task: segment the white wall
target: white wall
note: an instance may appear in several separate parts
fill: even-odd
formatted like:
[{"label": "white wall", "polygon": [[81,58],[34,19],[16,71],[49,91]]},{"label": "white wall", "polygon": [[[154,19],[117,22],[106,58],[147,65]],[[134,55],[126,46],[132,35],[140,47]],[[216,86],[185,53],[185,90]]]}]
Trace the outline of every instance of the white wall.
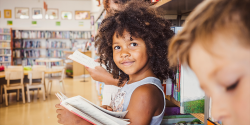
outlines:
[{"label": "white wall", "polygon": [[95,16],[94,17],[95,22],[96,21],[100,14],[103,9],[104,9],[103,4],[103,0],[101,0],[101,6],[98,7],[97,4],[98,6],[98,1],[94,0],[91,0],[92,4],[91,11],[91,15]]},{"label": "white wall", "polygon": [[[1,10],[0,26],[5,28],[10,27],[16,29],[40,29],[61,30],[91,30],[90,20],[75,20],[74,17],[75,10],[84,10],[91,11],[92,5],[92,0],[0,0],[0,12]],[[55,20],[48,20],[44,18],[45,14],[45,10],[43,8],[43,3],[44,1],[48,4],[48,8],[55,8],[59,10],[59,19]],[[15,15],[14,13],[15,7],[27,7],[29,8],[30,18],[28,19],[15,19]],[[35,20],[31,18],[31,14],[32,8],[42,8],[43,10],[43,19],[37,20]],[[61,11],[71,11],[73,14],[73,19],[71,20],[62,20],[61,17]],[[4,9],[11,9],[12,11],[12,18],[5,19],[4,16]],[[8,19],[13,21],[13,25],[8,27],[7,23]],[[34,26],[30,23],[33,21],[37,21],[37,25],[35,26]],[[61,26],[56,26],[56,25],[57,20],[61,22]],[[83,26],[79,26],[79,22],[84,22]]]}]

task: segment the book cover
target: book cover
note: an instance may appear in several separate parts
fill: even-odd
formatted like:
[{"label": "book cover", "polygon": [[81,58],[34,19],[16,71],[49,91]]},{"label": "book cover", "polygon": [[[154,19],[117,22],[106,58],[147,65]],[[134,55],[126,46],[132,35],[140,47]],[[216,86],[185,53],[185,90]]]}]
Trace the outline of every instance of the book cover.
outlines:
[{"label": "book cover", "polygon": [[205,94],[204,92],[200,87],[198,79],[193,71],[187,66],[186,67],[182,66],[181,67],[181,81],[180,79],[181,85],[181,90],[180,109],[182,114],[191,113],[204,113],[204,110]]}]

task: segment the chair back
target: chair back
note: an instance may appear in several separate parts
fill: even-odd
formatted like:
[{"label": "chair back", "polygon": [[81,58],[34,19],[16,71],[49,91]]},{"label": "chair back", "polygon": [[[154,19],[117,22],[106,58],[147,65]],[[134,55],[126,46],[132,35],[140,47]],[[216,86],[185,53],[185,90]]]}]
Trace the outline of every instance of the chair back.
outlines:
[{"label": "chair back", "polygon": [[23,70],[23,66],[8,66],[4,68],[6,69],[4,70],[16,70],[14,71],[19,70],[17,71]]},{"label": "chair back", "polygon": [[44,65],[33,65],[32,68],[34,70],[45,70],[46,68],[46,66]]},{"label": "chair back", "polygon": [[53,66],[52,69],[61,69],[61,80],[63,80],[65,72],[65,66]]},{"label": "chair back", "polygon": [[21,84],[23,84],[23,80],[24,76],[23,70],[5,70],[5,78],[7,81],[7,86],[9,86],[10,82],[10,80],[21,80]]},{"label": "chair back", "polygon": [[33,70],[31,71],[30,71],[28,75],[29,83],[31,86],[32,84],[32,79],[41,79],[41,84],[44,84],[44,78],[45,74],[44,76],[44,71],[40,70]]}]

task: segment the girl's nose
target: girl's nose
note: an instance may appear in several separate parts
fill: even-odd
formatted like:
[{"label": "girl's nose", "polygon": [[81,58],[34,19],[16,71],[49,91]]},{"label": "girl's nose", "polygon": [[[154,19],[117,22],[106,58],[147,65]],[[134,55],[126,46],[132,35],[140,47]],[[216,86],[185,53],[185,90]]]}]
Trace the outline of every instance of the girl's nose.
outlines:
[{"label": "girl's nose", "polygon": [[122,50],[121,53],[121,58],[126,58],[130,56],[130,53],[128,51],[124,50]]}]

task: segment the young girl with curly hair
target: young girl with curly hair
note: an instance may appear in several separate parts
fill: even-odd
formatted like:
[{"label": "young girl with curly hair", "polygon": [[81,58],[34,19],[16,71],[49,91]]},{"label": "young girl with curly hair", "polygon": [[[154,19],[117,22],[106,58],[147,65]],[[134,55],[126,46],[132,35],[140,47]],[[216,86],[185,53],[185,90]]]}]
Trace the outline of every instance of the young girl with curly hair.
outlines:
[{"label": "young girl with curly hair", "polygon": [[[112,99],[110,107],[108,109],[117,112],[129,110],[124,119],[130,119],[129,121],[131,125],[158,125],[161,123],[165,109],[165,95],[162,88],[161,81],[168,78],[173,75],[168,65],[167,55],[168,41],[174,34],[172,30],[170,30],[170,22],[163,18],[152,8],[146,3],[138,1],[132,1],[127,3],[121,11],[111,14],[104,19],[100,27],[99,34],[99,38],[95,45],[98,47],[98,52],[100,55],[100,62],[106,65],[108,71],[112,74],[114,78],[119,79],[119,85],[122,87],[116,95],[114,99]],[[74,123],[81,124],[90,124],[85,121],[70,113],[64,113],[68,110],[62,109],[58,111],[59,115],[59,123],[66,124],[70,124]],[[71,123],[65,121],[66,118],[72,120]],[[127,81],[124,85],[123,81]]]}]

